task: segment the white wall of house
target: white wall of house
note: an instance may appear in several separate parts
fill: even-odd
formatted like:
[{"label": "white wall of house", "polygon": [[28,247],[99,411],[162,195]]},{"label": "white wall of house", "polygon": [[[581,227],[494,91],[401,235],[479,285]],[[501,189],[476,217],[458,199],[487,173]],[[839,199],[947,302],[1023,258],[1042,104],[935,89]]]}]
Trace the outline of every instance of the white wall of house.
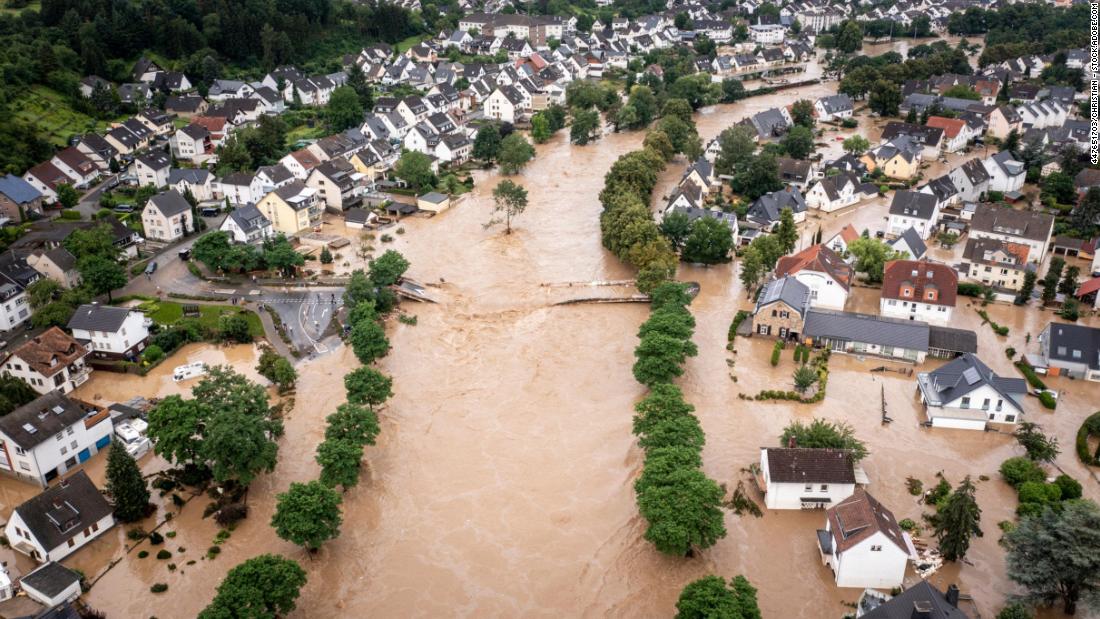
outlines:
[{"label": "white wall of house", "polygon": [[4,454],[0,454],[0,469],[45,488],[47,473],[57,470],[58,476],[77,468],[86,460],[109,444],[113,428],[109,415],[104,414],[103,419],[88,429],[83,419],[75,423],[31,449],[23,450],[8,436],[0,431],[0,442],[4,449]]},{"label": "white wall of house", "polygon": [[93,356],[97,351],[120,355],[126,353],[131,348],[149,337],[149,332],[144,323],[144,315],[136,311],[130,311],[118,332],[96,331],[91,331],[83,329],[73,329],[72,334],[75,339],[89,342],[88,346]]},{"label": "white wall of house", "polygon": [[1028,258],[1028,262],[1038,264],[1045,258],[1050,241],[1050,231],[1044,240],[1035,240],[1008,234],[996,232],[979,230],[971,228],[969,235],[973,238],[980,239],[984,238],[995,239],[1007,242],[1023,244],[1029,246]]},{"label": "white wall of house", "polygon": [[770,478],[767,457],[767,451],[762,449],[760,463],[766,486],[765,501],[767,509],[803,509],[802,497],[829,500],[816,505],[826,509],[854,494],[855,484],[821,483],[773,483]]},{"label": "white wall of house", "polygon": [[21,379],[34,389],[38,393],[44,395],[53,391],[57,391],[63,394],[69,393],[88,379],[91,368],[86,366],[84,358],[79,359],[71,364],[72,372],[69,366],[61,368],[59,372],[50,377],[45,376],[34,370],[24,361],[16,356],[12,356],[4,364],[2,372]]},{"label": "white wall of house", "polygon": [[161,241],[170,242],[183,237],[188,219],[189,212],[180,213],[170,217],[166,217],[150,202],[143,211],[142,216],[143,227],[147,238]]},{"label": "white wall of house", "polygon": [[953,307],[919,301],[882,298],[880,302],[880,315],[888,317],[907,319],[939,324],[946,324],[950,322],[953,311]]},{"label": "white wall of house", "polygon": [[806,285],[811,291],[811,306],[816,307],[841,310],[845,307],[848,296],[848,292],[837,282],[825,273],[806,270],[801,270],[794,274],[795,279]]},{"label": "white wall of house", "polygon": [[937,205],[930,219],[926,219],[896,214],[890,214],[888,224],[887,235],[894,237],[900,236],[904,233],[911,227],[917,231],[922,240],[926,240],[930,238],[935,228],[935,223],[939,218],[939,209]]},{"label": "white wall of house", "polygon": [[9,331],[29,320],[31,316],[31,310],[26,292],[22,291],[0,304],[0,330]]},{"label": "white wall of house", "polygon": [[878,532],[845,551],[828,557],[826,562],[835,572],[835,581],[838,587],[869,588],[891,589],[902,585],[905,571],[909,558],[907,553],[900,548],[882,532]]},{"label": "white wall of house", "polygon": [[55,548],[45,549],[39,541],[30,534],[29,530],[17,512],[13,512],[11,517],[5,528],[5,533],[15,549],[20,550],[20,542],[31,544],[37,553],[36,559],[41,563],[52,561],[60,561],[104,533],[115,524],[113,514],[109,514],[95,523],[87,529],[87,534],[83,531],[77,533],[70,541],[72,545],[64,543]]}]

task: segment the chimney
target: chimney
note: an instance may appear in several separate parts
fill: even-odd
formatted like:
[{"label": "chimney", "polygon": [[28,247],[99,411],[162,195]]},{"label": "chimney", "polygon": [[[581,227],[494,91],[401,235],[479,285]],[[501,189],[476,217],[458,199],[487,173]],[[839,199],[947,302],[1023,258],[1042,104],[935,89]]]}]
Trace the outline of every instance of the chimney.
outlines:
[{"label": "chimney", "polygon": [[913,611],[910,619],[931,619],[932,615],[932,604],[928,601],[922,600],[913,602]]},{"label": "chimney", "polygon": [[945,596],[946,601],[953,607],[958,607],[959,600],[960,594],[959,588],[955,584],[951,584],[947,589]]}]

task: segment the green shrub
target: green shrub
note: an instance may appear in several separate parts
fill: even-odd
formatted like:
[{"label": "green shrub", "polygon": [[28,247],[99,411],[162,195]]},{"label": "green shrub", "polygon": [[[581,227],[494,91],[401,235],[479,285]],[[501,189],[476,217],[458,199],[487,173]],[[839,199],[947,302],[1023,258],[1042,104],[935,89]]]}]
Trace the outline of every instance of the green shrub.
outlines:
[{"label": "green shrub", "polygon": [[1012,359],[1016,356],[1017,350],[1013,347],[1009,347],[1005,349],[1005,353],[1007,357],[1007,358]]},{"label": "green shrub", "polygon": [[157,362],[164,358],[165,354],[162,348],[154,344],[150,344],[145,350],[142,356],[144,361],[150,364],[156,363]]},{"label": "green shrub", "polygon": [[1036,503],[1043,505],[1056,502],[1061,499],[1061,490],[1058,485],[1035,481],[1028,481],[1021,484],[1018,488],[1018,498],[1021,503]]},{"label": "green shrub", "polygon": [[165,560],[171,558],[172,553],[166,549],[162,549],[157,553],[156,558],[160,560]]},{"label": "green shrub", "polygon": [[1015,363],[1016,368],[1022,373],[1031,387],[1038,389],[1046,389],[1047,387],[1045,383],[1041,380],[1030,365],[1026,361],[1022,360]]},{"label": "green shrub", "polygon": [[858,127],[858,122],[853,118],[844,118],[841,122],[842,127],[845,128],[850,129]]},{"label": "green shrub", "polygon": [[177,533],[176,531],[168,531],[164,536],[168,538],[172,538],[176,537]]},{"label": "green shrub", "polygon": [[1042,468],[1036,463],[1023,456],[1010,458],[1004,461],[1000,468],[1000,472],[1007,482],[1014,487],[1018,488],[1023,484],[1029,482],[1041,482],[1045,480],[1046,475]]},{"label": "green shrub", "polygon": [[[957,286],[957,294],[960,296],[975,297],[979,297],[982,295],[983,287],[978,284],[967,282],[960,282]],[[983,312],[979,312],[981,315]]]},{"label": "green shrub", "polygon": [[1052,410],[1056,409],[1056,400],[1052,394],[1048,391],[1044,391],[1039,394],[1039,400],[1042,405],[1046,408]]},{"label": "green shrub", "polygon": [[60,213],[58,218],[62,220],[69,221],[78,221],[83,217],[79,211],[72,209],[62,209]]},{"label": "green shrub", "polygon": [[167,591],[169,587],[166,583],[156,583],[149,588],[152,593],[161,593]]},{"label": "green shrub", "polygon": [[1078,455],[1082,462],[1088,465],[1098,465],[1097,459],[1094,454],[1090,452],[1088,441],[1090,435],[1100,434],[1100,412],[1097,412],[1087,418],[1082,424],[1077,434],[1075,447]]},{"label": "green shrub", "polygon": [[781,352],[783,348],[783,341],[777,341],[774,346],[771,356],[770,363],[773,367],[778,366],[780,359]]},{"label": "green shrub", "polygon": [[747,310],[739,310],[731,323],[727,336],[728,341],[733,341],[736,335],[736,332],[742,322],[751,315]]},{"label": "green shrub", "polygon": [[149,552],[145,550],[142,550],[137,553],[138,558],[144,559],[144,558],[148,557],[149,553]]},{"label": "green shrub", "polygon": [[911,519],[907,518],[902,520],[898,524],[900,528],[908,532],[915,531],[919,526]]},{"label": "green shrub", "polygon": [[127,531],[127,537],[131,540],[137,541],[145,538],[148,534],[140,527],[136,527]]},{"label": "green shrub", "polygon": [[1082,484],[1075,479],[1065,474],[1061,474],[1056,479],[1054,483],[1060,490],[1061,494],[1061,500],[1071,500],[1081,498],[1083,494]]}]

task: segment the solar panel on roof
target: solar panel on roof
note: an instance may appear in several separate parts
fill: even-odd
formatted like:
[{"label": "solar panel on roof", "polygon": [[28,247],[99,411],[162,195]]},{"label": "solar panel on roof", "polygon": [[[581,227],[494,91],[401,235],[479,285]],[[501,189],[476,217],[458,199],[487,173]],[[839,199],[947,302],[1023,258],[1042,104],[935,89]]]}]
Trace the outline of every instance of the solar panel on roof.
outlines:
[{"label": "solar panel on roof", "polygon": [[29,423],[25,423],[22,427],[24,430],[30,434],[34,434],[38,431],[37,430],[34,426]]},{"label": "solar panel on roof", "polygon": [[968,385],[972,385],[980,381],[980,376],[976,368],[971,367],[966,369],[963,373],[963,377],[967,382]]}]

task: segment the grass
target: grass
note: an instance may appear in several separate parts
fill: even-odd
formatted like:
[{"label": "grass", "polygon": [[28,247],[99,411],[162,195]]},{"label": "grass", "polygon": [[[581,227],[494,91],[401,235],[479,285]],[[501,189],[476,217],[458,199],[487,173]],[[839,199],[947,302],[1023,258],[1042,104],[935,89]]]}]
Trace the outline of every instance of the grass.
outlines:
[{"label": "grass", "polygon": [[324,137],[329,133],[322,122],[317,122],[314,127],[310,127],[304,124],[289,130],[287,134],[286,144],[292,148],[301,141],[314,140]]},{"label": "grass", "polygon": [[43,85],[34,85],[27,89],[25,94],[15,99],[10,107],[15,117],[33,124],[42,138],[57,146],[66,146],[71,136],[91,131],[102,132],[109,124],[105,121],[99,121],[74,109],[64,97],[55,91]]},{"label": "grass", "polygon": [[397,43],[394,47],[397,52],[403,54],[414,46],[429,38],[432,35],[422,34],[409,37]]},{"label": "grass", "polygon": [[26,7],[18,8],[9,8],[6,2],[0,2],[0,14],[5,14],[16,15],[26,10],[40,11],[41,5],[40,0],[32,0]]},{"label": "grass", "polygon": [[[183,318],[183,304],[170,301],[152,301],[144,303],[139,307],[155,322],[161,325],[166,326],[176,323]],[[220,305],[199,305],[200,315],[197,320],[202,327],[210,329],[217,329],[221,315],[237,313],[241,311],[239,307]],[[260,337],[264,335],[264,330],[258,314],[247,310],[244,315],[249,325],[250,333],[255,337]]]}]

